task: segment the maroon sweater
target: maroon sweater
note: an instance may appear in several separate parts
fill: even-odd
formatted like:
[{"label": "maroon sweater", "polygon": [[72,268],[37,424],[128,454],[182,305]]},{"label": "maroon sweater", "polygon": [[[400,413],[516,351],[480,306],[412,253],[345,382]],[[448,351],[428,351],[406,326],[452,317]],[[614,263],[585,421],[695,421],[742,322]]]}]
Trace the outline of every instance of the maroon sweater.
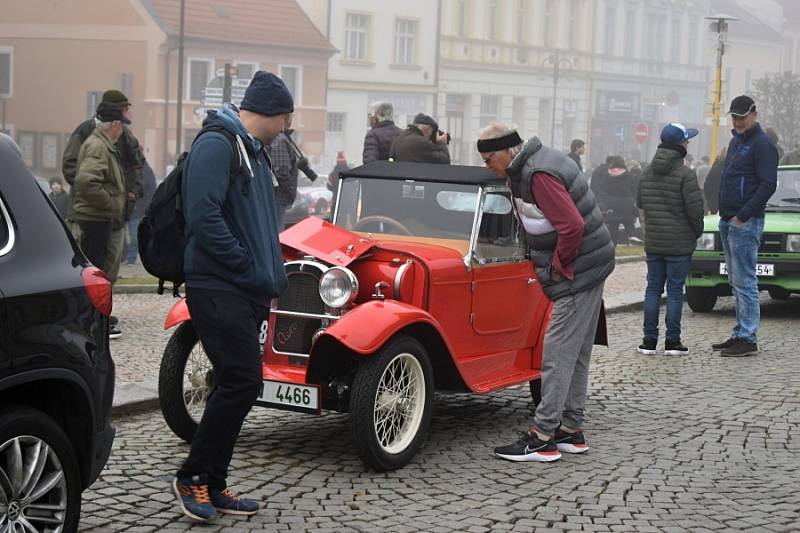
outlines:
[{"label": "maroon sweater", "polygon": [[570,280],[574,280],[574,261],[580,249],[584,228],[584,221],[571,197],[560,180],[546,173],[536,172],[531,182],[532,193],[538,207],[557,232],[558,238],[555,252],[553,256],[552,266],[554,270]]}]

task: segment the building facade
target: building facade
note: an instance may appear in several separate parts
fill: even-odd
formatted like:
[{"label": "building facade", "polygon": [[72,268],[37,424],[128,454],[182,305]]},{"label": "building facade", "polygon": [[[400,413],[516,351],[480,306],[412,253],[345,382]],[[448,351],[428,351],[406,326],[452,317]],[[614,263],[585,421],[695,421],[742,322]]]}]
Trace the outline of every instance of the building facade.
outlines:
[{"label": "building facade", "polygon": [[328,60],[334,49],[293,0],[265,0],[245,5],[234,0],[191,0],[187,5],[185,21],[183,102],[179,144],[177,123],[179,2],[172,0],[8,0],[14,6],[5,10],[0,26],[0,69],[8,69],[8,82],[0,82],[0,124],[18,140],[26,161],[36,174],[47,177],[60,175],[61,155],[68,136],[80,122],[91,116],[104,90],[114,88],[122,90],[132,101],[133,128],[157,177],[163,177],[179,151],[186,149],[199,129],[207,107],[204,90],[219,84],[218,71],[226,64],[236,65],[240,84],[244,86],[256,70],[268,70],[283,76],[297,100],[294,127],[298,130],[301,145],[313,161],[323,153],[325,117],[325,87]]},{"label": "building facade", "polygon": [[337,49],[336,54],[331,57],[328,68],[327,117],[325,140],[325,154],[323,170],[328,170],[334,166],[337,153],[342,151],[350,165],[361,165],[364,135],[369,127],[367,115],[372,104],[379,101],[387,101],[393,104],[396,124],[402,128],[419,112],[433,114],[437,82],[438,18],[439,0],[411,0],[389,3],[366,0],[300,0],[300,4]]}]

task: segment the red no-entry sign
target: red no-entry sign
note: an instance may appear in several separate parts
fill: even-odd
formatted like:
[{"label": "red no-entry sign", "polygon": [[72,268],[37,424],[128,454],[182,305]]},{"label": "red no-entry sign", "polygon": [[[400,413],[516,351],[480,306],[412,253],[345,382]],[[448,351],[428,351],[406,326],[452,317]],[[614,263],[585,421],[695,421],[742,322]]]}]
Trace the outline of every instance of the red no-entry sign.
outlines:
[{"label": "red no-entry sign", "polygon": [[646,142],[648,134],[648,128],[646,124],[642,123],[638,123],[635,128],[634,136],[637,144],[643,144]]}]

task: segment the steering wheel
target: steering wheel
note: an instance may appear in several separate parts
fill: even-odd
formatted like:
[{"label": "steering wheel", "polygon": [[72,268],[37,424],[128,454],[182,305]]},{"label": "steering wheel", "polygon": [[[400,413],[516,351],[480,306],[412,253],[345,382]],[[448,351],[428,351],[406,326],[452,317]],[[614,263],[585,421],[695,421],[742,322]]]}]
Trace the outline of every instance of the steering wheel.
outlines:
[{"label": "steering wheel", "polygon": [[352,228],[355,231],[367,231],[363,228],[372,223],[385,223],[397,229],[403,234],[410,236],[414,234],[410,231],[406,226],[394,219],[386,216],[376,215],[365,217],[358,221]]}]

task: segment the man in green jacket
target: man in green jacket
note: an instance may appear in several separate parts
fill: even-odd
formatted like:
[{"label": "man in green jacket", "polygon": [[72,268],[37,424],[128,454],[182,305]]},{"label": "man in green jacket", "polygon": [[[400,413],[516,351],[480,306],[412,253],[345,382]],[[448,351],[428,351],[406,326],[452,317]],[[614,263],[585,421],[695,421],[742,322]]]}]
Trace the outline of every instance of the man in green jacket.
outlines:
[{"label": "man in green jacket", "polygon": [[[143,196],[142,168],[144,163],[144,157],[139,142],[128,126],[124,126],[122,134],[116,144],[125,183],[126,199],[124,220],[128,220],[135,206],[136,201]],[[78,155],[81,147],[95,129],[99,121],[96,115],[78,125],[70,137],[65,148],[62,160],[62,172],[66,181],[73,186],[78,166]],[[131,123],[129,111],[131,105],[126,95],[117,90],[108,90],[103,93],[101,104],[112,104],[121,108],[127,120],[126,125]],[[121,228],[112,230],[108,253],[110,257],[121,256],[124,244],[125,225]],[[118,279],[119,262],[115,261],[106,272],[112,283]],[[72,216],[68,215],[68,221],[73,222],[69,225],[76,239],[80,241],[80,228]],[[74,199],[74,192],[70,197]]]},{"label": "man in green jacket", "polygon": [[80,245],[87,258],[96,266],[107,272],[120,259],[109,256],[109,244],[112,237],[112,232],[124,227],[125,206],[127,202],[124,174],[120,163],[118,150],[115,144],[123,133],[124,124],[129,122],[120,107],[102,102],[97,109],[98,125],[81,147],[77,159],[77,171],[73,181],[74,201],[72,207],[72,216],[80,230]]},{"label": "man in green jacket", "polygon": [[644,339],[637,352],[647,355],[655,355],[659,332],[659,316],[660,300],[666,283],[667,297],[665,355],[679,355],[688,353],[688,348],[683,345],[680,338],[683,301],[683,286],[690,267],[692,253],[703,230],[703,197],[694,171],[684,164],[689,140],[699,133],[696,129],[688,128],[678,123],[669,123],[661,131],[661,142],[652,161],[644,171],[637,192],[637,205],[644,211],[645,225],[645,247],[647,267],[647,285],[644,302]]}]

